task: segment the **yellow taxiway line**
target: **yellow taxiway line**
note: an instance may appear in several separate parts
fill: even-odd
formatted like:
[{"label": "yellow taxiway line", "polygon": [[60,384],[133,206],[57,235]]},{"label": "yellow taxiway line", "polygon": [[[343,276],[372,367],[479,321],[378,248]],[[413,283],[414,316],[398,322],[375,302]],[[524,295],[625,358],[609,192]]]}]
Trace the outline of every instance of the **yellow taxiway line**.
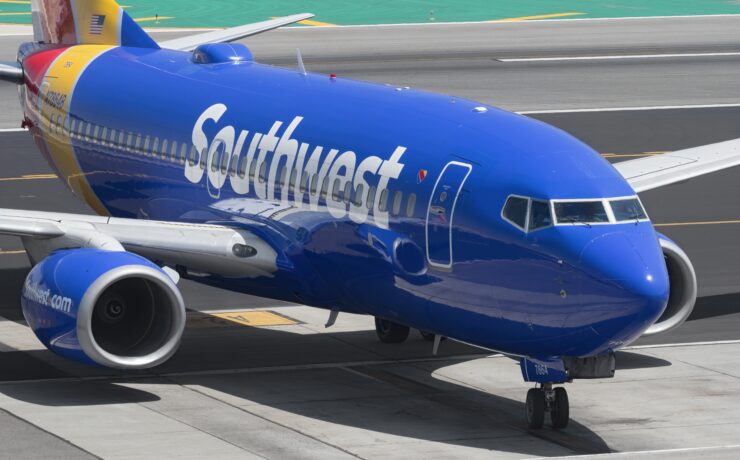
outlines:
[{"label": "yellow taxiway line", "polygon": [[164,20],[174,19],[176,17],[168,16],[158,16],[153,17],[135,18],[134,17],[134,21],[138,23],[143,22],[159,21]]},{"label": "yellow taxiway line", "polygon": [[20,177],[14,177],[0,178],[0,182],[14,181],[29,180],[39,180],[56,179],[59,177],[55,174],[32,174],[28,175],[24,175]]},{"label": "yellow taxiway line", "polygon": [[32,2],[25,0],[0,0],[0,3],[9,4],[29,4]]},{"label": "yellow taxiway line", "polygon": [[238,326],[263,327],[291,325],[298,324],[298,321],[292,319],[271,311],[247,310],[249,311],[233,311],[214,313],[206,313],[196,312],[188,314],[187,326],[193,328],[231,327]]},{"label": "yellow taxiway line", "polygon": [[24,250],[10,250],[4,251],[0,250],[0,255],[9,255],[24,254],[27,252]]},{"label": "yellow taxiway line", "polygon": [[584,15],[587,13],[577,12],[567,12],[563,13],[559,13],[538,15],[528,16],[509,18],[502,19],[489,21],[490,22],[506,22],[523,21],[541,19],[549,19],[554,18],[576,16],[580,15]]}]

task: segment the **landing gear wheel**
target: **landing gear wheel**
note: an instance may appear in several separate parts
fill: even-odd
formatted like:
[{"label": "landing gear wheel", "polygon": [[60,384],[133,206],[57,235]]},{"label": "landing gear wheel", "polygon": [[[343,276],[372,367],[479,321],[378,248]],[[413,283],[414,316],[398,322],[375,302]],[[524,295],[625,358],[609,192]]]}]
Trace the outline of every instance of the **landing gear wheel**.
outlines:
[{"label": "landing gear wheel", "polygon": [[544,416],[546,404],[544,392],[540,389],[532,388],[527,393],[525,408],[525,412],[527,424],[530,429],[541,429],[544,423]]},{"label": "landing gear wheel", "polygon": [[567,427],[569,420],[569,401],[566,389],[565,388],[559,387],[554,389],[554,399],[552,402],[550,410],[550,415],[553,428],[559,429],[563,429]]},{"label": "landing gear wheel", "polygon": [[387,320],[375,317],[376,334],[382,343],[403,343],[408,337],[410,329],[409,327]]}]

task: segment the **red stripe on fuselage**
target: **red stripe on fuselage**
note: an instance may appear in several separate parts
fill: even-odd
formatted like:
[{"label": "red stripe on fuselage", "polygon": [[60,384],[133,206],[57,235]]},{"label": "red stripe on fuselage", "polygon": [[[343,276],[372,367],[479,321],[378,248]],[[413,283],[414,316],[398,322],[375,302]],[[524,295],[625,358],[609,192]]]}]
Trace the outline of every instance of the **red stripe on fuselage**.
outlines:
[{"label": "red stripe on fuselage", "polygon": [[34,53],[26,57],[22,63],[24,71],[25,84],[28,91],[38,98],[39,89],[49,68],[54,60],[63,52],[70,47],[65,46],[42,50]]}]

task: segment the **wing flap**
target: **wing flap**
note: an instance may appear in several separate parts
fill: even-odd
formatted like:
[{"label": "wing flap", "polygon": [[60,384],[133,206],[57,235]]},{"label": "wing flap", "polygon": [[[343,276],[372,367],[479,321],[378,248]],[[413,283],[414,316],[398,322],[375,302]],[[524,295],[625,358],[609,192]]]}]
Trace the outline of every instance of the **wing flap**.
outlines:
[{"label": "wing flap", "polygon": [[191,51],[203,44],[210,43],[219,43],[230,42],[277,28],[304,20],[314,17],[312,13],[303,13],[294,15],[282,17],[260,22],[209,32],[170,40],[159,43],[161,48],[183,51]]},{"label": "wing flap", "polygon": [[668,185],[735,166],[740,165],[740,139],[727,141],[655,156],[620,162],[613,165],[638,193]]}]

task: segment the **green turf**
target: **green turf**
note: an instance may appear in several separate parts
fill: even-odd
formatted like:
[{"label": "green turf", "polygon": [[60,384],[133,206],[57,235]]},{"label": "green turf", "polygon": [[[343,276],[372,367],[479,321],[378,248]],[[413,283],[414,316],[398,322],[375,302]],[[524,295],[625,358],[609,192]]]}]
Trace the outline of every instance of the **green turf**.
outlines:
[{"label": "green turf", "polygon": [[[573,18],[590,18],[681,15],[740,14],[740,0],[569,0],[565,1],[541,0],[369,0],[361,1],[335,0],[125,0],[126,10],[135,18],[159,17],[172,16],[157,23],[151,20],[142,23],[149,27],[225,27],[263,20],[271,17],[303,12],[316,13],[315,21],[341,25],[403,23],[481,21],[575,12],[584,14],[568,17]],[[3,13],[30,12],[30,5],[5,3],[0,2],[0,22],[30,24],[30,15],[3,15]]]}]

